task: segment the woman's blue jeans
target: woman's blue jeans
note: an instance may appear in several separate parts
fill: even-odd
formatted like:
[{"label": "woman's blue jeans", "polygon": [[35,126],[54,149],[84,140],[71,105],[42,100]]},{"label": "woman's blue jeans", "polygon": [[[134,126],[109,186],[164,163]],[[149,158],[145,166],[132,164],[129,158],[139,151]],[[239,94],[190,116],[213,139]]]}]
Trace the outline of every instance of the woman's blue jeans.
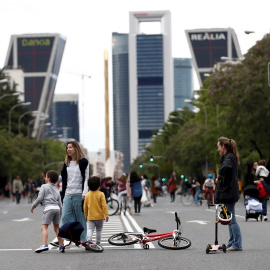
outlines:
[{"label": "woman's blue jeans", "polygon": [[229,203],[225,205],[228,211],[232,213],[232,219],[229,225],[228,226],[229,230],[229,234],[230,238],[228,242],[227,247],[231,247],[239,249],[242,249],[242,240],[240,228],[235,217],[235,203]]},{"label": "woman's blue jeans", "polygon": [[73,222],[76,221],[80,222],[84,229],[84,230],[81,234],[81,238],[80,236],[81,241],[86,241],[86,231],[87,233],[86,220],[84,214],[82,210],[82,205],[83,203],[81,194],[77,195],[71,195],[65,194],[64,201],[63,199],[63,204],[61,222],[61,226],[69,222]]},{"label": "woman's blue jeans", "polygon": [[198,205],[198,198],[201,191],[200,189],[197,189],[194,197],[194,201],[195,205]]}]

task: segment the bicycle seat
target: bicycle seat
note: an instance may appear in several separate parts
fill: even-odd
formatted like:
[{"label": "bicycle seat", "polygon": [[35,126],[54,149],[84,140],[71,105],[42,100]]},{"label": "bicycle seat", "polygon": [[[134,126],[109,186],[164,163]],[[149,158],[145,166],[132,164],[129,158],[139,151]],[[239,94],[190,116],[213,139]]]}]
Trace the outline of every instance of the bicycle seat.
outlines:
[{"label": "bicycle seat", "polygon": [[148,233],[148,234],[156,232],[157,231],[153,229],[149,229],[145,227],[143,227],[143,229],[144,233]]}]

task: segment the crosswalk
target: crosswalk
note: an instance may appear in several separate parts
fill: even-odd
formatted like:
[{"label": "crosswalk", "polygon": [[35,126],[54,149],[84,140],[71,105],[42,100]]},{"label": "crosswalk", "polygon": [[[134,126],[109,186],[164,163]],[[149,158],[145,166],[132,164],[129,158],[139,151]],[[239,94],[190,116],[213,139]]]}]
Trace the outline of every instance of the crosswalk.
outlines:
[{"label": "crosswalk", "polygon": [[[143,231],[134,218],[128,213],[127,212],[125,216],[123,213],[119,215],[110,216],[108,222],[104,222],[101,239],[101,244],[104,249],[141,249],[143,248],[141,244],[137,244],[125,246],[116,246],[109,244],[108,239],[111,236],[117,233],[128,231],[131,232],[141,232]],[[66,248],[68,248],[72,249],[85,248],[80,246],[78,248],[74,243],[70,243],[72,244]],[[155,247],[152,242],[148,243],[150,249],[154,249]],[[57,248],[50,245],[49,244],[49,249],[52,250],[57,249]],[[95,243],[96,235],[94,231],[93,238],[93,240]],[[65,241],[64,243],[65,245],[69,243],[69,241]],[[57,241],[56,237],[53,241]]]}]

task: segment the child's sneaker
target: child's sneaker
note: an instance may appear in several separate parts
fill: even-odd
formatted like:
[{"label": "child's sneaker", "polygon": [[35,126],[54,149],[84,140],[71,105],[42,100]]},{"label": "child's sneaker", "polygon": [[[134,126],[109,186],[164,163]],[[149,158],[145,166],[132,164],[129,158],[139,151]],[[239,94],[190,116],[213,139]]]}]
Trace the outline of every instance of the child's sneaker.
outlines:
[{"label": "child's sneaker", "polygon": [[42,245],[37,249],[35,251],[36,253],[40,253],[44,251],[47,251],[49,249],[47,243],[46,245]]},{"label": "child's sneaker", "polygon": [[51,245],[55,247],[59,247],[59,242],[57,241],[55,242],[50,242],[50,246]]},{"label": "child's sneaker", "polygon": [[64,246],[60,246],[59,248],[59,252],[60,252],[64,253],[65,251],[65,247]]}]

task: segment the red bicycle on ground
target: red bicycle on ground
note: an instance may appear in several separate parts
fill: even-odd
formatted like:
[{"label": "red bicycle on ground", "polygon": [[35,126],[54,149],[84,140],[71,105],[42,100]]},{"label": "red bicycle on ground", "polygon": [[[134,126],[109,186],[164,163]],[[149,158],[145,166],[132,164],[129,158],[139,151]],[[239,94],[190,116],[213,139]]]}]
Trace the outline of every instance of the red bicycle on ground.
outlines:
[{"label": "red bicycle on ground", "polygon": [[107,240],[111,245],[122,246],[135,244],[137,243],[142,244],[144,249],[149,249],[149,245],[146,243],[158,240],[158,245],[163,248],[175,250],[185,249],[191,246],[191,241],[188,239],[181,236],[182,231],[181,223],[176,211],[175,214],[175,220],[177,224],[177,229],[171,232],[156,234],[150,234],[157,231],[153,229],[149,229],[145,227],[143,229],[144,232],[124,232],[113,235]]}]

